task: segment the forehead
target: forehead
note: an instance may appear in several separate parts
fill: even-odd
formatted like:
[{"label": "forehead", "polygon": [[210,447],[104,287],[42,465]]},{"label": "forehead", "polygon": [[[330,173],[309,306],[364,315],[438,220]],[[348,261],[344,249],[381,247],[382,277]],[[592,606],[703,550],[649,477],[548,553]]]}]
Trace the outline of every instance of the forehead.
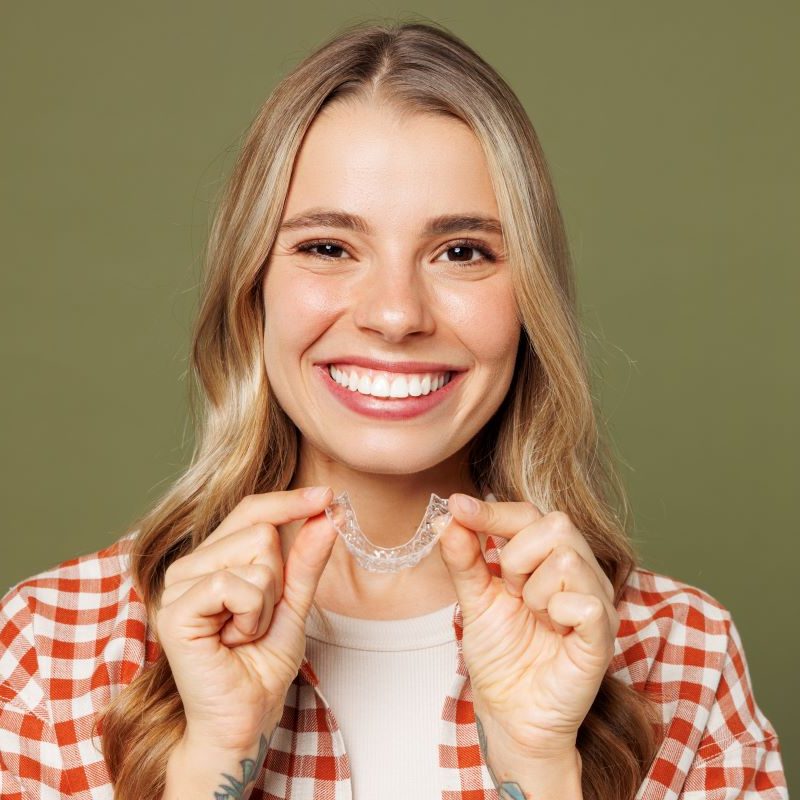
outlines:
[{"label": "forehead", "polygon": [[295,162],[283,218],[315,206],[336,207],[368,217],[376,228],[416,225],[421,218],[457,211],[480,212],[497,217],[497,205],[486,160],[479,141],[466,124],[453,118],[430,114],[401,115],[390,106],[359,101],[333,104],[316,117],[307,131]]}]

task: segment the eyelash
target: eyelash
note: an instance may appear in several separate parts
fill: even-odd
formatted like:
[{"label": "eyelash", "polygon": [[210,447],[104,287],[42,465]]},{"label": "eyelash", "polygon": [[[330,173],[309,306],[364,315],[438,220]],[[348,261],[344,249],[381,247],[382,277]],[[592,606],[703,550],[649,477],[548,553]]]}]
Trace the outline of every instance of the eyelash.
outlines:
[{"label": "eyelash", "polygon": [[[490,262],[496,261],[497,256],[492,250],[476,240],[468,239],[462,239],[451,243],[442,252],[458,247],[464,247],[476,250],[484,256],[477,261],[463,262],[453,261],[447,263],[456,264],[462,264],[465,266],[475,266],[481,264],[485,261]],[[332,245],[346,251],[346,248],[337,241],[324,239],[326,240],[316,240],[304,243],[296,247],[296,251],[301,252],[308,252],[311,257],[321,260],[329,261],[342,260],[341,258],[336,258],[311,252],[314,247],[325,245]]]}]

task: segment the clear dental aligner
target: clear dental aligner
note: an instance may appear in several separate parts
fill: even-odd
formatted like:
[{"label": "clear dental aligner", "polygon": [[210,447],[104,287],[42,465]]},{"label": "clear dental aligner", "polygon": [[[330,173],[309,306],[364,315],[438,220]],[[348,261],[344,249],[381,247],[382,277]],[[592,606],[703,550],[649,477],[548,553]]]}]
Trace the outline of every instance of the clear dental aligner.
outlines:
[{"label": "clear dental aligner", "polygon": [[[376,545],[365,536],[357,521],[356,516],[347,492],[343,490],[324,511],[331,521],[347,547],[359,565],[366,570],[373,572],[395,572],[415,565],[431,551],[443,530],[452,518],[448,508],[447,500],[432,493],[423,518],[414,536],[403,545],[387,548]],[[433,523],[439,519],[443,520],[435,528]]]}]

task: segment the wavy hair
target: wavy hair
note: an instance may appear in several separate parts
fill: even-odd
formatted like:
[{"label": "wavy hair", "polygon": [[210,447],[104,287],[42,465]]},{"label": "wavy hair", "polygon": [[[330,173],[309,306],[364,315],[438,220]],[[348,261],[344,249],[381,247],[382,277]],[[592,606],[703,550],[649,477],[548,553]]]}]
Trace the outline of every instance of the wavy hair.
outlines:
[{"label": "wavy hair", "polygon": [[[540,143],[523,106],[503,78],[463,41],[439,24],[416,20],[390,23],[362,22],[340,30],[295,67],[277,84],[250,126],[217,206],[204,255],[202,292],[192,334],[190,408],[196,436],[190,465],[152,508],[128,529],[134,532],[130,568],[134,584],[151,615],[157,606],[167,565],[193,550],[248,495],[287,489],[298,462],[298,430],[273,397],[263,364],[263,272],[279,228],[294,162],[305,132],[323,107],[346,98],[378,103],[403,113],[443,115],[466,123],[480,142],[486,157],[503,227],[522,331],[513,379],[503,404],[470,444],[469,469],[475,484],[482,492],[493,491],[499,501],[532,501],[544,512],[564,510],[583,533],[615,590],[615,605],[637,560],[627,529],[629,505],[593,406],[586,344],[579,324],[575,287],[565,228]],[[164,653],[111,700],[101,715],[103,752],[118,800],[162,796],[168,757],[185,730],[182,703]],[[658,748],[661,718],[651,696],[607,674],[578,734],[584,797],[590,800],[633,798]]]}]

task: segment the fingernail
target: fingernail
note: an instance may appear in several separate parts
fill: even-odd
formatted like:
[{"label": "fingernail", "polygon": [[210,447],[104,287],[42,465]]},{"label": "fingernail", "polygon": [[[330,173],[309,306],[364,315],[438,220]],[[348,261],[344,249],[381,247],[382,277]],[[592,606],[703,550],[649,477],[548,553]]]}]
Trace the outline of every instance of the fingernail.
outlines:
[{"label": "fingernail", "polygon": [[304,491],[304,497],[314,502],[321,501],[325,496],[329,490],[329,487],[324,486],[310,487]]},{"label": "fingernail", "polygon": [[464,494],[455,494],[453,498],[456,505],[459,509],[466,513],[478,513],[480,506],[476,500]]}]

